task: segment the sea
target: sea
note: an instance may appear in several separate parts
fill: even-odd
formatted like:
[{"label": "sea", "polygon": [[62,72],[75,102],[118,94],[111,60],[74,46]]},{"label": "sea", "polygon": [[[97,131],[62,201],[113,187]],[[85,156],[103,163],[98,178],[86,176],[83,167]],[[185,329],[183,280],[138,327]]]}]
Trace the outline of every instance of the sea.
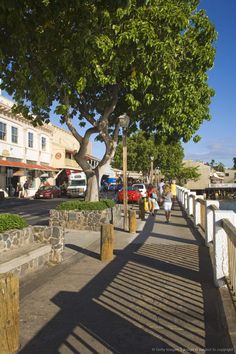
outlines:
[{"label": "sea", "polygon": [[236,212],[236,200],[222,200],[218,201],[220,202],[219,208],[223,210],[234,210],[232,211]]}]

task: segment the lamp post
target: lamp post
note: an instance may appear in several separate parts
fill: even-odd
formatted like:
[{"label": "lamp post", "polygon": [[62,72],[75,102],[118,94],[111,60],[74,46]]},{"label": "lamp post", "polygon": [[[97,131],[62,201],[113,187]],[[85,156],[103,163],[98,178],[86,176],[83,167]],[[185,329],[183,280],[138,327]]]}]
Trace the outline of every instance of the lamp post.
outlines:
[{"label": "lamp post", "polygon": [[150,182],[152,185],[153,181],[153,164],[154,158],[152,155],[150,158],[151,162],[150,175]]},{"label": "lamp post", "polygon": [[155,185],[158,186],[160,181],[159,182],[159,178],[160,170],[158,166],[155,168]]},{"label": "lamp post", "polygon": [[127,186],[127,130],[129,123],[130,118],[129,117],[125,112],[123,115],[119,116],[119,123],[121,128],[122,126],[123,130],[123,198],[124,218],[124,222],[123,227],[125,231],[128,231],[129,227],[128,226],[128,205]]}]

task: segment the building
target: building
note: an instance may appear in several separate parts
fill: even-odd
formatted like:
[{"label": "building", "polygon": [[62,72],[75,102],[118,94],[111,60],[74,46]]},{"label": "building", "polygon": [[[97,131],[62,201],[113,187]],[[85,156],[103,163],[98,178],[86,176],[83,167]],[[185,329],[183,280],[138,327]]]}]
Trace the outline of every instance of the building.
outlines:
[{"label": "building", "polygon": [[[80,146],[79,143],[70,132],[68,132],[61,128],[53,125],[49,125],[51,130],[53,139],[52,146],[52,159],[51,163],[52,167],[58,170],[56,178],[56,184],[61,185],[68,182],[68,175],[74,172],[82,171],[81,167],[78,164],[74,158],[74,154],[78,151]],[[96,167],[100,160],[92,155],[92,144],[90,141],[87,148],[86,160],[87,159],[92,168]]]},{"label": "building", "polygon": [[202,191],[209,187],[211,172],[211,167],[208,165],[202,162],[198,162],[190,160],[185,160],[184,162],[183,160],[184,166],[185,167],[196,167],[198,168],[197,171],[200,175],[199,179],[197,181],[191,180],[187,181],[184,186],[186,188],[195,191]]},{"label": "building", "polygon": [[236,183],[236,170],[232,169],[225,169],[224,183]]},{"label": "building", "polygon": [[[15,196],[19,183],[22,187],[26,179],[29,183],[28,196],[33,196],[41,184],[46,182],[52,185],[56,184],[59,185],[67,181],[67,175],[74,171],[83,171],[74,158],[74,153],[78,151],[80,146],[78,142],[71,133],[63,129],[50,124],[35,127],[26,119],[22,115],[12,113],[11,109],[13,102],[0,95],[0,190],[6,191],[9,196]],[[96,167],[100,160],[92,155],[92,143],[90,142],[88,146],[86,158],[90,164],[92,168]]]},{"label": "building", "polygon": [[51,173],[55,172],[55,170],[51,165],[52,138],[53,138],[51,130],[47,126],[33,127],[31,123],[19,114],[13,114],[11,110],[13,102],[1,96],[0,97],[0,189],[7,191],[9,195],[14,195],[19,182],[22,186],[27,179],[29,183],[29,196],[32,196],[38,188],[41,182],[41,175],[46,172]]}]

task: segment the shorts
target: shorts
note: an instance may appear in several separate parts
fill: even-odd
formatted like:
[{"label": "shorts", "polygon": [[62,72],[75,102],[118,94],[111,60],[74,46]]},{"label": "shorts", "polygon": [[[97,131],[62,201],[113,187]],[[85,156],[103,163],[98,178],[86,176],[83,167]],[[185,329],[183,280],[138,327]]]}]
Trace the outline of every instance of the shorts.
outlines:
[{"label": "shorts", "polygon": [[172,202],[164,202],[164,203],[163,207],[165,211],[171,211],[172,206]]}]

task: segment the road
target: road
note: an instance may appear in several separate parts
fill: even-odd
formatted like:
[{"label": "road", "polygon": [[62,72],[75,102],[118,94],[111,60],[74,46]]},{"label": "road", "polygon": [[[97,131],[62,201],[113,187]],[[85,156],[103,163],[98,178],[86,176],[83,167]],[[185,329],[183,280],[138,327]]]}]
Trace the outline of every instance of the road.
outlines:
[{"label": "road", "polygon": [[68,200],[67,198],[60,198],[47,200],[45,199],[36,199],[38,200],[32,199],[22,199],[13,198],[0,201],[0,213],[7,213],[16,214],[20,215],[25,218],[30,225],[48,225],[49,215],[49,210],[54,209],[57,205],[63,201]]}]

